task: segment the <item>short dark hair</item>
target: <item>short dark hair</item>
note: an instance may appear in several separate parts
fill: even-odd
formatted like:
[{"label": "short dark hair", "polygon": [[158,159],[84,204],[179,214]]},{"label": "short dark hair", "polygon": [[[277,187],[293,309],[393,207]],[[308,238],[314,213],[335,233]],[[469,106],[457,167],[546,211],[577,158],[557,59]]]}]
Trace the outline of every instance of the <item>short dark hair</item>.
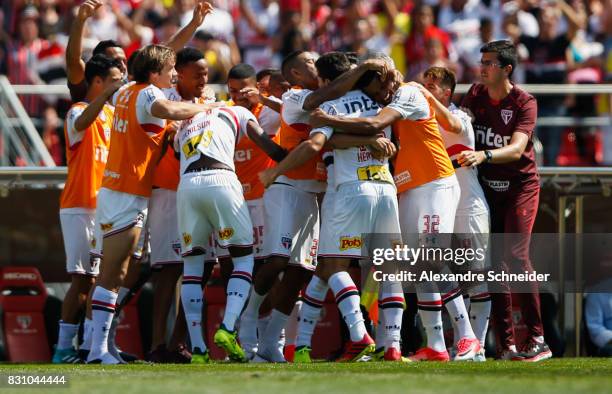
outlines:
[{"label": "short dark hair", "polygon": [[179,51],[176,55],[176,61],[175,68],[178,69],[183,67],[190,63],[196,62],[205,58],[202,52],[197,49],[190,47],[186,47]]},{"label": "short dark hair", "polygon": [[205,41],[209,41],[214,39],[214,36],[208,32],[201,30],[200,30],[196,32],[194,36],[194,39]]},{"label": "short dark hair", "polygon": [[517,51],[515,45],[511,41],[505,40],[498,40],[496,41],[492,41],[483,45],[480,50],[480,53],[496,53],[497,57],[501,67],[504,67],[508,65],[512,65],[512,69],[509,75],[509,78],[511,76],[518,63],[518,56]]},{"label": "short dark hair", "polygon": [[319,77],[322,79],[326,79],[332,81],[351,68],[351,64],[347,56],[341,52],[328,52],[317,59],[315,63]]},{"label": "short dark hair", "polygon": [[88,60],[85,66],[85,79],[88,85],[91,85],[95,77],[99,77],[105,79],[109,74],[111,69],[115,67],[116,68],[121,69],[121,65],[120,62],[107,56],[103,54],[97,54]]},{"label": "short dark hair", "polygon": [[294,68],[296,59],[301,55],[307,51],[298,50],[292,52],[284,58],[281,67],[281,71],[285,79],[290,82],[293,80],[289,69]]},{"label": "short dark hair", "polygon": [[122,48],[120,44],[113,40],[103,40],[98,43],[94,48],[92,54],[94,55],[101,54],[105,54],[106,50],[106,49],[115,47]]},{"label": "short dark hair", "polygon": [[451,90],[451,96],[453,96],[456,85],[456,76],[452,71],[447,68],[443,67],[429,67],[424,73],[424,78],[430,77],[438,81],[443,86]]},{"label": "short dark hair", "polygon": [[358,54],[355,52],[346,52],[345,54],[352,66],[353,65],[358,65],[360,61],[359,58]]},{"label": "short dark hair", "polygon": [[273,72],[278,70],[271,68],[265,68],[256,73],[256,78],[257,82],[259,82],[264,78],[271,75],[272,73]]},{"label": "short dark hair", "polygon": [[286,80],[280,71],[281,70],[272,70],[270,74],[270,79],[271,83],[273,81],[280,83],[287,82]]},{"label": "short dark hair", "polygon": [[256,75],[255,69],[251,65],[244,63],[240,63],[230,68],[228,75],[228,80],[233,79],[238,79],[240,80],[250,78],[254,78]]}]

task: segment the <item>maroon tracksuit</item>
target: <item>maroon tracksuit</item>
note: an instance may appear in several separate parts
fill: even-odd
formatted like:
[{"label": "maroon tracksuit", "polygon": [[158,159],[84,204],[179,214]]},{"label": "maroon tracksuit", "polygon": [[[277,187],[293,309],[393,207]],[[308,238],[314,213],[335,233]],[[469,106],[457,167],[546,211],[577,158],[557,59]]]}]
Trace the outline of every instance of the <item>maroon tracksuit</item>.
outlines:
[{"label": "maroon tracksuit", "polygon": [[[524,152],[518,161],[504,164],[485,163],[479,167],[479,178],[491,212],[491,234],[509,233],[514,235],[504,237],[503,246],[498,242],[492,242],[492,257],[493,267],[497,270],[503,269],[507,272],[516,272],[533,271],[529,255],[530,236],[538,209],[540,187],[533,146],[531,139],[535,126],[537,115],[537,103],[534,97],[515,85],[507,97],[498,102],[491,99],[485,86],[481,84],[475,84],[470,88],[461,105],[471,110],[475,117],[473,123],[476,140],[476,150],[492,150],[508,145],[514,132],[521,132],[530,137]],[[514,344],[514,334],[512,316],[512,301],[509,284],[503,283],[492,291],[492,316],[498,339],[498,347],[505,349]],[[522,284],[522,290],[519,295],[521,311],[531,337],[543,336],[538,287],[537,281],[528,285]]]}]

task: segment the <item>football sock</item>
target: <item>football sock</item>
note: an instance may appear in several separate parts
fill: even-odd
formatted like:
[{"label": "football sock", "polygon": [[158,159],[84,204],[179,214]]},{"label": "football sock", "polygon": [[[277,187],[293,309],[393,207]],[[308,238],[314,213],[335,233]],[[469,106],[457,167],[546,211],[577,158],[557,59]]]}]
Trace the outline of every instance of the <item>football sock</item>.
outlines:
[{"label": "football sock", "polygon": [[77,333],[79,328],[79,324],[72,324],[66,323],[60,320],[59,325],[59,332],[58,336],[57,349],[61,350],[65,349],[69,349],[73,347],[73,340]]},{"label": "football sock", "polygon": [[278,346],[279,339],[281,336],[283,330],[287,324],[289,316],[273,308],[270,319],[263,336],[259,338],[260,343],[262,344],[262,348],[270,349]]},{"label": "football sock", "polygon": [[[115,314],[111,323],[111,327],[109,332],[108,341],[108,348],[110,353],[117,359],[122,360],[118,348],[115,341],[116,337],[116,330],[118,325],[118,321],[119,315]],[[126,297],[130,292],[130,288],[120,287],[119,290],[116,302],[117,307],[122,307]]]},{"label": "football sock", "polygon": [[360,307],[360,299],[358,291],[350,275],[346,272],[338,272],[330,277],[328,281],[329,286],[334,294],[336,302],[349,329],[351,341],[356,342],[361,341],[367,332],[365,327],[364,320]]},{"label": "football sock", "polygon": [[80,350],[90,350],[91,346],[92,335],[93,325],[92,320],[88,318],[85,318],[83,332],[83,341],[81,345],[79,347]]},{"label": "football sock", "polygon": [[181,288],[181,298],[189,333],[192,349],[199,348],[203,353],[206,349],[202,332],[202,316],[203,294],[202,286],[203,264],[203,259],[201,255],[196,256],[183,256],[184,266],[184,270]]},{"label": "football sock", "polygon": [[232,258],[234,268],[229,280],[227,288],[227,298],[223,324],[227,330],[234,331],[236,322],[240,315],[248,298],[252,282],[252,274],[254,263],[254,254],[245,256]]},{"label": "football sock", "polygon": [[118,294],[109,290],[105,289],[97,285],[92,296],[92,321],[93,325],[92,342],[88,360],[93,360],[98,358],[108,352],[108,336],[115,311],[116,302]]},{"label": "football sock", "polygon": [[486,346],[485,345],[486,338],[490,315],[491,309],[491,298],[489,293],[479,293],[481,294],[474,295],[470,297],[470,317],[474,333],[479,340],[482,347]]},{"label": "football sock", "polygon": [[392,347],[400,351],[400,343],[402,319],[405,303],[401,285],[399,282],[386,281],[381,283],[379,296],[380,304],[379,315],[383,315],[384,328],[385,332],[385,340],[384,345],[386,350]]},{"label": "football sock", "polygon": [[422,293],[417,290],[417,302],[419,315],[427,335],[427,346],[432,349],[439,352],[446,351],[443,333],[442,319],[441,315],[442,303],[441,297],[439,293]]},{"label": "football sock", "polygon": [[454,330],[455,344],[462,338],[475,338],[470,322],[468,313],[465,306],[460,288],[458,287],[450,292],[443,295],[442,297],[442,301],[448,312],[452,322]]},{"label": "football sock", "polygon": [[297,333],[298,320],[299,313],[304,302],[298,300],[295,305],[289,317],[286,328],[285,333],[285,346],[295,345],[296,341]]},{"label": "football sock", "polygon": [[329,287],[327,283],[316,276],[313,276],[306,289],[302,297],[303,302],[297,320],[298,322],[296,346],[311,346],[312,336],[321,314],[321,310]]}]

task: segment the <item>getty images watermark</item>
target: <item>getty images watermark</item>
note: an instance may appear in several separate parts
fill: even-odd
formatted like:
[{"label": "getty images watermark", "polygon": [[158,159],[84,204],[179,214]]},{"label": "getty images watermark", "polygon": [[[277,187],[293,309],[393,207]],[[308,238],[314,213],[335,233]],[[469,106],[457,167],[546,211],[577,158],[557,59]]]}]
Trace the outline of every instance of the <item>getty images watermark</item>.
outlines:
[{"label": "getty images watermark", "polygon": [[[519,272],[514,269],[503,270],[490,268],[487,250],[483,247],[434,247],[422,245],[416,248],[405,245],[397,245],[392,248],[373,248],[371,261],[375,268],[372,274],[376,282],[389,281],[421,283],[425,282],[471,284],[478,283],[548,282],[551,277],[551,273],[541,273],[531,270],[523,270]],[[386,264],[390,267],[381,267]]]}]

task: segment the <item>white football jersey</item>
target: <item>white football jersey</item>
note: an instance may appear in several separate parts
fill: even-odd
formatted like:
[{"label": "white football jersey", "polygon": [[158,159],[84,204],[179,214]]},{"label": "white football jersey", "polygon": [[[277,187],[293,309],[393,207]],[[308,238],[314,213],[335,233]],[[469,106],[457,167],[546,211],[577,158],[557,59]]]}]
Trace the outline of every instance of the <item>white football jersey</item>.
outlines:
[{"label": "white football jersey", "polygon": [[[334,149],[334,166],[333,164],[335,188],[344,183],[356,181],[379,181],[394,184],[392,176],[389,170],[387,158],[380,160],[373,158],[369,148],[364,146],[345,149]],[[352,90],[342,97],[324,103],[319,107],[328,114],[351,118],[369,117],[377,115],[381,108],[371,99],[360,90]],[[322,132],[328,140],[332,137],[334,130],[328,126],[311,130],[311,135]],[[385,137],[390,138],[392,129],[388,127],[383,130]]]},{"label": "white football jersey", "polygon": [[[459,215],[464,215],[479,214],[484,212],[488,212],[488,206],[481,187],[478,180],[478,172],[477,168],[471,167],[460,167],[456,169],[456,176],[460,185],[461,195],[457,213]],[[471,150],[475,150],[475,136],[469,115],[461,110],[452,103],[448,109],[454,116],[460,120],[462,127],[461,133],[457,134],[444,130],[441,126],[439,127],[443,138],[448,155],[455,165],[458,156],[462,151]]]},{"label": "white football jersey", "polygon": [[222,107],[207,111],[203,111],[191,118],[183,121],[177,132],[175,139],[175,149],[180,152],[180,170],[182,175],[190,164],[198,160],[202,154],[226,165],[235,170],[233,158],[236,144],[246,133],[247,122],[251,120],[257,123],[255,116],[248,110],[242,107],[236,106],[232,107]]}]

